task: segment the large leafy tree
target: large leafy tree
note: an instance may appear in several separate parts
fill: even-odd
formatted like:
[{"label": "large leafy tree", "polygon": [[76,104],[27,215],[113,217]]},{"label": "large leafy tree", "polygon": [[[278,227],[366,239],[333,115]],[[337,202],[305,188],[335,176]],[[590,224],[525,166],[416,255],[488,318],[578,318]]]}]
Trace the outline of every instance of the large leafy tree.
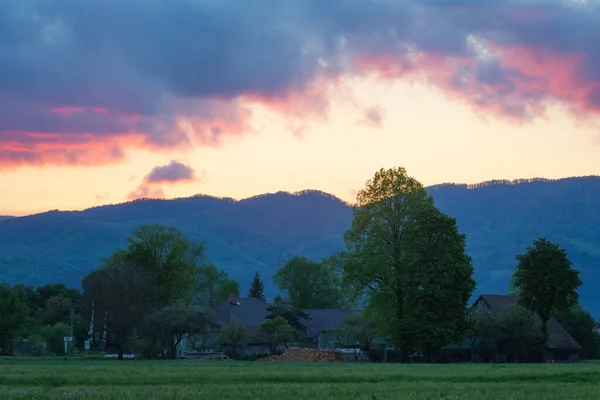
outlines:
[{"label": "large leafy tree", "polygon": [[38,312],[37,317],[38,321],[43,325],[54,325],[61,322],[67,324],[70,322],[70,318],[71,312],[74,312],[75,304],[68,298],[61,296],[53,296],[48,299],[44,307]]},{"label": "large leafy tree", "polygon": [[[533,246],[528,247],[526,253],[516,256],[518,264],[512,280],[512,284],[517,292],[519,299],[519,304],[536,313],[542,319],[542,342],[547,345],[548,335],[548,322],[558,311],[567,310],[579,303],[577,290],[582,284],[578,271],[572,268],[572,262],[568,259],[566,251],[545,238],[538,238],[533,242]],[[544,354],[546,351],[546,346],[544,346]]]},{"label": "large leafy tree", "polygon": [[205,297],[209,306],[224,293],[239,292],[239,286],[235,281],[231,281],[214,267],[206,262],[202,245],[189,241],[176,229],[153,224],[139,226],[127,240],[128,246],[123,250],[118,250],[97,269],[84,278],[83,283],[85,302],[88,306],[94,303],[97,317],[103,318],[105,311],[108,315],[108,328],[112,344],[118,348],[120,356],[139,334],[144,315],[178,304],[190,304],[199,297]]},{"label": "large leafy tree", "polygon": [[20,301],[17,291],[12,288],[8,283],[0,283],[0,354],[9,354],[12,350],[12,341],[15,337],[25,322],[27,317],[27,307]]},{"label": "large leafy tree", "polygon": [[189,302],[193,299],[199,272],[199,265],[205,261],[203,244],[191,242],[184,237],[180,230],[156,224],[141,225],[127,240],[128,246],[126,250],[120,252],[120,255],[133,264],[141,267],[154,277],[156,282],[155,289],[155,295],[158,305],[162,307],[180,301]]},{"label": "large leafy tree", "polygon": [[497,313],[497,342],[499,349],[507,353],[510,360],[514,362],[526,361],[531,351],[538,350],[541,339],[540,333],[541,319],[529,310],[516,304],[515,306],[504,308]]},{"label": "large leafy tree", "polygon": [[41,304],[41,301],[39,293],[32,285],[17,284],[12,287],[17,293],[20,301],[28,308],[30,313],[33,314],[38,310]]},{"label": "large leafy tree", "polygon": [[240,286],[238,282],[229,278],[229,275],[212,264],[208,263],[199,267],[194,300],[195,304],[205,307],[211,307],[227,299],[232,294],[239,296],[240,292]]},{"label": "large leafy tree", "polygon": [[477,307],[471,310],[472,326],[469,335],[474,350],[482,360],[493,361],[495,353],[504,352],[512,362],[526,361],[530,352],[538,349],[541,337],[540,333],[541,319],[524,307],[516,305],[507,307],[497,312],[490,310],[485,307]]},{"label": "large leafy tree", "polygon": [[267,308],[268,313],[266,319],[277,319],[279,316],[286,320],[291,328],[294,339],[300,341],[306,338],[306,327],[305,323],[311,319],[309,315],[300,309],[296,308],[288,302],[287,302],[279,296],[276,296],[274,300]]},{"label": "large leafy tree", "polygon": [[333,268],[327,264],[318,262],[312,261],[302,256],[294,256],[277,269],[274,276],[274,281],[293,307],[301,309],[332,309],[339,308],[343,303],[339,279]]},{"label": "large leafy tree", "polygon": [[107,318],[108,342],[117,348],[119,358],[122,359],[124,351],[130,346],[138,329],[141,325],[144,316],[157,308],[157,302],[155,295],[156,283],[153,276],[142,267],[116,254],[109,259],[103,261],[103,265],[89,273],[83,280],[82,285],[85,301],[89,304],[94,303],[96,314],[100,322],[106,312]]},{"label": "large leafy tree", "polygon": [[275,354],[279,345],[284,343],[293,338],[293,329],[289,324],[287,320],[281,316],[279,316],[273,319],[265,319],[259,326],[257,332],[258,339],[267,343],[271,354]]},{"label": "large leafy tree", "polygon": [[264,291],[264,285],[262,281],[258,272],[255,273],[255,274],[248,293],[248,297],[253,298],[257,298],[263,301],[266,301],[266,299]]},{"label": "large leafy tree", "polygon": [[177,354],[177,347],[187,335],[192,335],[204,333],[219,327],[219,323],[215,315],[209,311],[204,311],[196,307],[192,307],[181,304],[174,304],[157,310],[144,318],[143,329],[148,337],[156,341],[156,344],[162,347],[168,347],[170,351],[170,357],[174,359]]},{"label": "large leafy tree", "polygon": [[[345,347],[356,348],[368,354],[371,352],[374,339],[375,327],[373,323],[365,317],[364,313],[359,313],[355,314],[351,314],[344,318],[341,326],[335,331],[336,339],[336,343]],[[359,352],[354,352],[357,358],[362,354]]]},{"label": "large leafy tree", "polygon": [[467,303],[474,289],[473,270],[470,257],[465,253],[465,236],[459,233],[455,219],[444,214],[435,207],[433,199],[416,179],[409,177],[403,167],[379,171],[366,184],[365,188],[358,193],[351,227],[344,236],[346,250],[332,257],[330,263],[342,269],[344,286],[352,292],[355,298],[365,299],[368,314],[382,334],[388,335],[396,346],[405,353],[416,350],[432,355],[444,345],[459,339],[466,329],[466,313]]},{"label": "large leafy tree", "polygon": [[[59,297],[69,299],[74,304],[80,303],[81,297],[81,292],[78,290],[73,288],[69,288],[63,283],[52,283],[37,287],[35,290],[35,296],[31,299],[33,300],[32,307],[43,308],[48,300],[53,297]],[[26,293],[28,289],[19,287],[20,293]],[[30,297],[30,294],[25,295]]]}]

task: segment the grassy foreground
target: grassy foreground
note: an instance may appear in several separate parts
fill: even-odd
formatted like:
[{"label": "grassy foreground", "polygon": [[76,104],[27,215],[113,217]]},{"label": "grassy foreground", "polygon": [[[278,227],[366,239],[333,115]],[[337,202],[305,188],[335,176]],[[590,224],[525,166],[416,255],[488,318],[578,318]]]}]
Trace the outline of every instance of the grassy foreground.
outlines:
[{"label": "grassy foreground", "polygon": [[589,399],[600,398],[600,363],[529,365],[488,365],[474,364],[434,365],[394,364],[297,364],[258,362],[174,361],[145,361],[33,359],[0,358],[0,399],[7,400],[17,399],[30,400],[61,399],[144,399],[325,399],[567,399]]}]

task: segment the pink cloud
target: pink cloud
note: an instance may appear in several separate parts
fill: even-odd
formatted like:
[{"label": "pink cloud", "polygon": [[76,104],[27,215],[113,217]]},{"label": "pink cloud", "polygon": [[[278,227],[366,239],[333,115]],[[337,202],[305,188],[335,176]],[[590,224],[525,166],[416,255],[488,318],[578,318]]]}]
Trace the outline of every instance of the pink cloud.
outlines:
[{"label": "pink cloud", "polygon": [[[600,113],[600,51],[596,40],[600,7],[597,2],[561,2],[549,0],[522,3],[506,0],[473,2],[426,0],[383,0],[274,2],[261,0],[216,6],[210,2],[192,2],[181,0],[157,0],[150,5],[113,0],[96,0],[50,4],[45,0],[0,2],[6,46],[0,78],[0,165],[6,168],[24,165],[97,165],[122,162],[128,152],[138,149],[187,151],[197,146],[222,146],[228,139],[251,133],[249,104],[260,104],[285,116],[290,122],[290,129],[299,134],[309,121],[323,121],[328,117],[332,92],[339,90],[342,78],[377,76],[383,80],[416,80],[425,77],[428,83],[458,101],[466,102],[479,112],[523,123],[544,113],[548,102],[560,102],[578,118],[596,118]],[[382,113],[368,109],[363,122],[380,124]],[[57,21],[55,29],[48,30],[47,21]]]}]

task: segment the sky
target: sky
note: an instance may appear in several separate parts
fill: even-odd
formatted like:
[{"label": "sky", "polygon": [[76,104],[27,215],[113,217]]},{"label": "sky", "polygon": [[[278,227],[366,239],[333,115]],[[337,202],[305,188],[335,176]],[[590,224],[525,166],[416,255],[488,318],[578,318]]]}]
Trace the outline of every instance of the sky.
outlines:
[{"label": "sky", "polygon": [[147,197],[173,198],[202,194],[240,198],[277,191],[323,190],[350,202],[378,169],[401,166],[425,185],[448,182],[475,183],[494,179],[555,178],[600,174],[600,2],[595,0],[149,0],[0,0],[0,215],[23,215],[52,209],[71,210]]}]

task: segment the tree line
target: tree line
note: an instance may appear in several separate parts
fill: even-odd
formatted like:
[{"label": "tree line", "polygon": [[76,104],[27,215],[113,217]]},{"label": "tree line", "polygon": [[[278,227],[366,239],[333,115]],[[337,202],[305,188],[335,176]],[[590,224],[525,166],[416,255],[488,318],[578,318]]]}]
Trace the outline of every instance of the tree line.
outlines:
[{"label": "tree line", "polygon": [[[347,319],[336,332],[339,342],[369,350],[377,338],[383,338],[391,344],[402,361],[419,352],[425,360],[435,360],[446,346],[470,337],[478,354],[485,356],[499,350],[509,351],[517,360],[534,347],[543,352],[547,349],[549,320],[555,316],[584,348],[584,357],[599,357],[600,339],[597,323],[578,303],[577,289],[582,285],[578,270],[574,269],[564,249],[544,238],[537,238],[524,254],[518,256],[511,289],[518,297],[518,307],[494,315],[469,309],[468,303],[475,289],[471,259],[465,251],[467,237],[459,232],[456,220],[440,211],[421,183],[407,174],[404,168],[380,169],[357,195],[352,224],[344,236],[344,250],[318,262],[297,255],[276,269],[272,279],[282,293],[269,301],[269,316],[256,332],[273,353],[283,343],[302,340],[305,320],[310,317],[301,310],[320,309],[361,308],[364,314]],[[36,354],[45,351],[62,353],[62,336],[74,335],[79,348],[86,339],[112,347],[121,355],[132,350],[151,356],[175,355],[176,346],[187,336],[206,342],[210,332],[219,331],[220,345],[229,347],[235,355],[249,338],[244,326],[234,319],[221,327],[210,307],[240,293],[240,285],[207,259],[203,245],[189,240],[176,228],[150,224],[141,226],[127,239],[126,246],[104,260],[82,280],[82,291],[55,284],[37,287],[2,284],[0,288],[0,352],[26,351]],[[256,272],[247,295],[267,301],[261,276]],[[101,336],[103,322],[110,326],[108,337]],[[89,325],[92,312],[95,316],[92,336]],[[193,343],[198,348],[206,348],[209,343]]]}]

